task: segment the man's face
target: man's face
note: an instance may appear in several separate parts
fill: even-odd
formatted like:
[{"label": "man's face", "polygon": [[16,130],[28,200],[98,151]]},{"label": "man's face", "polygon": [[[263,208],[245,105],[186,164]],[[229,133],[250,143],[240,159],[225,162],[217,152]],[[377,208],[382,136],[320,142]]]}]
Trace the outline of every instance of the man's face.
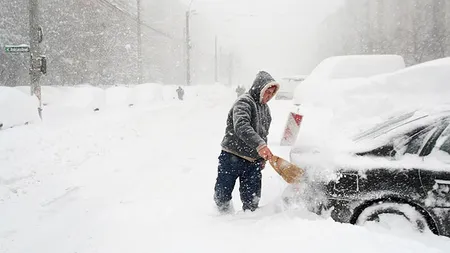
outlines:
[{"label": "man's face", "polygon": [[265,91],[264,95],[263,96],[262,103],[265,104],[270,100],[272,99],[272,98],[275,94],[276,90],[276,86],[273,86],[271,87]]}]

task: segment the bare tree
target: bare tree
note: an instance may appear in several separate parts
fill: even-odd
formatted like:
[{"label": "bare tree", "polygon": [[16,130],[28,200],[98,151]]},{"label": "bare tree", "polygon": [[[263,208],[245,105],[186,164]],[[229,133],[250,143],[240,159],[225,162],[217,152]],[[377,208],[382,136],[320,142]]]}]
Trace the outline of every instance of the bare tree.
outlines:
[{"label": "bare tree", "polygon": [[[403,56],[408,64],[415,64],[434,59],[445,57],[450,50],[450,40],[448,31],[450,26],[450,19],[447,15],[448,3],[444,0],[383,0],[369,1],[347,0],[343,8],[327,18],[319,30],[319,37],[323,46],[318,49],[327,48],[327,56],[343,54],[399,54]],[[328,26],[334,27],[332,31],[322,28]]]}]

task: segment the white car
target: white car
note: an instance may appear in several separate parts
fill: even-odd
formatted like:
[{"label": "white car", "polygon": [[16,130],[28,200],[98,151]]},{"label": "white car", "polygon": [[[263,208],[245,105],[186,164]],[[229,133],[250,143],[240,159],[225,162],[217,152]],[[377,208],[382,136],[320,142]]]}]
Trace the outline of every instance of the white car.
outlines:
[{"label": "white car", "polygon": [[[350,113],[346,111],[348,102],[347,92],[357,87],[365,87],[370,77],[375,75],[391,73],[405,68],[405,63],[403,57],[396,55],[351,55],[349,56],[341,56],[331,57],[324,60],[317,66],[305,80],[296,87],[293,100],[293,108],[291,108],[290,113],[301,115],[302,119],[300,136],[306,130],[328,132],[329,126],[336,123],[336,120],[344,118]],[[289,140],[284,140],[288,138],[283,136],[283,143],[293,143],[298,137],[294,135],[289,135]],[[286,132],[296,132],[297,129],[292,129]],[[307,135],[302,138],[309,138]]]},{"label": "white car", "polygon": [[285,99],[289,100],[294,98],[294,92],[297,86],[306,79],[306,75],[298,75],[296,76],[284,77],[280,79],[279,84],[280,82],[280,89],[277,93],[275,99]]}]

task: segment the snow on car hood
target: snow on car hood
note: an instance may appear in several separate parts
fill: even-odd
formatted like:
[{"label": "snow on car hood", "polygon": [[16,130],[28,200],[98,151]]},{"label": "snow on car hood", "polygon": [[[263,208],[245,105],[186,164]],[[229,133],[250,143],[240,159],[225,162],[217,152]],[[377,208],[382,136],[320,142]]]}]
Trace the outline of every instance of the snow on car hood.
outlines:
[{"label": "snow on car hood", "polygon": [[416,155],[405,155],[397,159],[393,159],[386,157],[364,156],[360,156],[350,153],[329,153],[313,152],[311,153],[301,153],[291,154],[291,161],[305,170],[309,178],[313,178],[313,181],[318,180],[327,182],[338,178],[338,173],[340,170],[353,171],[363,175],[367,171],[373,169],[390,169],[397,170],[420,169],[436,171],[450,171],[450,160],[444,161],[437,153],[426,157],[420,157]]},{"label": "snow on car hood", "polygon": [[307,174],[313,174],[325,180],[330,180],[336,178],[336,171],[342,169],[353,170],[363,172],[369,169],[380,168],[405,169],[419,168],[433,170],[443,170],[450,169],[450,160],[442,159],[442,156],[436,155],[431,155],[424,158],[413,155],[404,155],[396,158],[384,157],[367,156],[356,155],[359,153],[368,152],[386,145],[392,144],[396,137],[399,137],[415,128],[427,125],[437,121],[443,117],[449,115],[448,106],[442,106],[414,111],[391,118],[387,121],[357,135],[352,138],[330,138],[320,143],[302,143],[294,147],[291,151],[290,158],[292,162],[307,170]]}]

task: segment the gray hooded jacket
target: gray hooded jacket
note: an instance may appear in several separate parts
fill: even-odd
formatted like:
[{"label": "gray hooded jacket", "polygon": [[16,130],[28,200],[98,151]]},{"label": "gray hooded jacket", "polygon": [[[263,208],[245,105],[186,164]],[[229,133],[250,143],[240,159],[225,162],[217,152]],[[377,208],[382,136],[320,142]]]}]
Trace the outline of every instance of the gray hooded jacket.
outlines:
[{"label": "gray hooded jacket", "polygon": [[268,88],[275,86],[279,91],[279,85],[268,72],[260,71],[257,75],[250,90],[238,98],[229,112],[227,122],[226,132],[221,144],[223,150],[233,153],[249,160],[254,160],[262,158],[258,155],[258,150],[267,145],[267,137],[272,119],[268,105],[262,103],[263,94]]}]

